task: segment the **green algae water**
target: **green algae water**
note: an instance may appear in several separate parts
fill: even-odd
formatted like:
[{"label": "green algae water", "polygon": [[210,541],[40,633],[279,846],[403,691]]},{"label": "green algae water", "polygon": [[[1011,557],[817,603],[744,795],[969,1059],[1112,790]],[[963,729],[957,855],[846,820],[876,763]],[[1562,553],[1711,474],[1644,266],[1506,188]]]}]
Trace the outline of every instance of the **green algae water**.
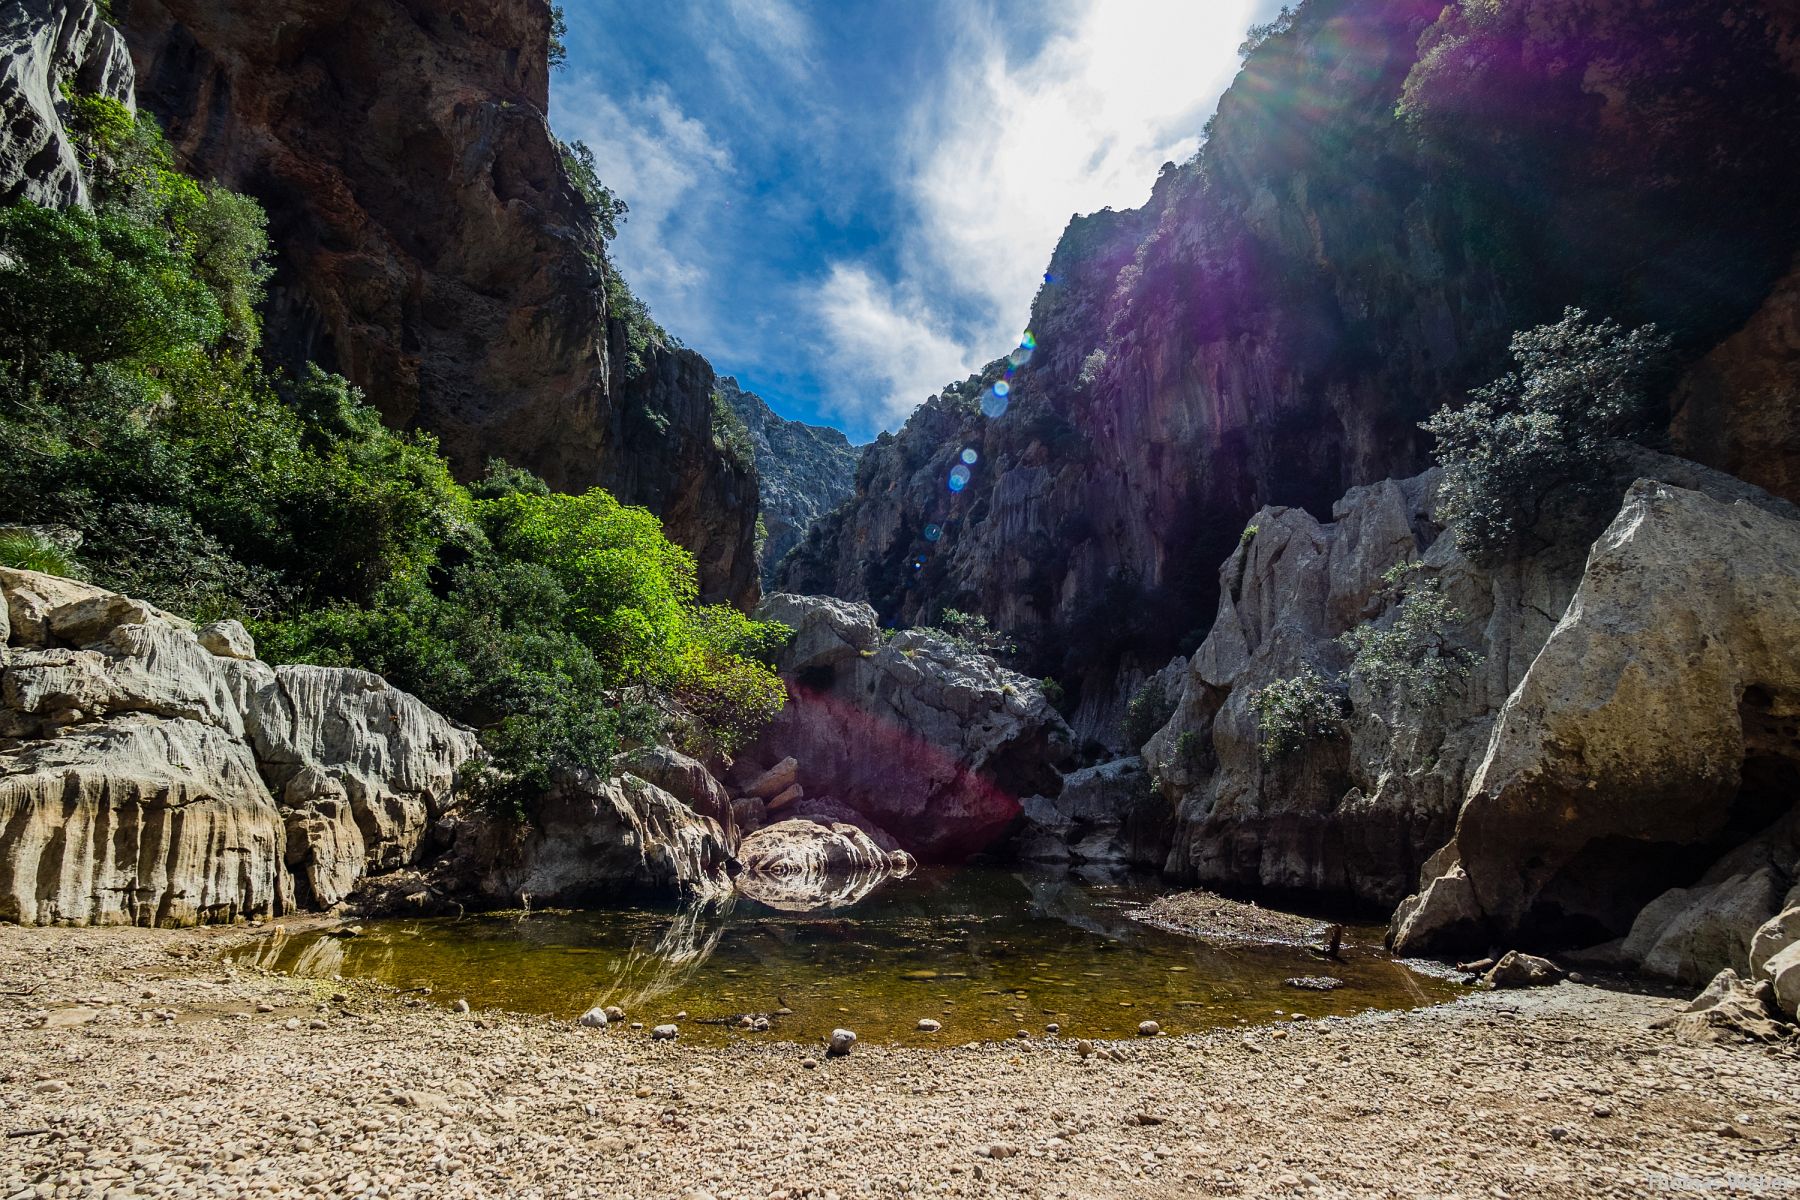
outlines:
[{"label": "green algae water", "polygon": [[[234,953],[234,962],[310,977],[356,977],[428,992],[434,1001],[572,1018],[596,1005],[617,1005],[646,1026],[676,1021],[684,1040],[820,1041],[837,1025],[855,1029],[863,1041],[925,1045],[1041,1035],[1054,1023],[1063,1037],[1135,1037],[1140,1021],[1155,1020],[1167,1033],[1422,1006],[1457,995],[1455,985],[1414,973],[1373,947],[1378,931],[1354,931],[1339,961],[1324,961],[1298,946],[1212,945],[1145,925],[1125,914],[1167,889],[1153,882],[1102,882],[989,868],[929,869],[883,885],[847,908],[807,913],[780,911],[740,896],[724,903],[363,923],[361,937],[275,933]],[[1325,974],[1343,982],[1331,991],[1299,990],[1284,981]],[[765,1033],[738,1028],[745,1015],[769,1017]],[[940,1022],[939,1033],[918,1031],[922,1017]]]}]

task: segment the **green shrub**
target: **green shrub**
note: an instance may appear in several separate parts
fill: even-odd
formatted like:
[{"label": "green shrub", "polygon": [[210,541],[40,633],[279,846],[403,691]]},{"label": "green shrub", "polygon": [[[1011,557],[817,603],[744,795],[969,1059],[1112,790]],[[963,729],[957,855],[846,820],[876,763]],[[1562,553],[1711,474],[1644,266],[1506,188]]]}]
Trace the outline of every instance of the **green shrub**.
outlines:
[{"label": "green shrub", "polygon": [[1417,577],[1420,563],[1407,561],[1390,568],[1382,577],[1390,592],[1399,600],[1394,620],[1384,628],[1367,622],[1345,633],[1339,640],[1354,656],[1347,672],[1387,699],[1414,706],[1428,707],[1443,703],[1482,660],[1477,653],[1450,643],[1451,632],[1466,618],[1444,595],[1438,579]]},{"label": "green shrub", "polygon": [[753,469],[755,460],[755,449],[751,433],[742,418],[719,392],[714,392],[711,397],[712,418],[711,423],[712,440],[715,448],[746,470]]},{"label": "green shrub", "polygon": [[1568,308],[1560,322],[1516,334],[1510,346],[1518,369],[1472,394],[1466,406],[1442,409],[1421,426],[1437,438],[1435,456],[1444,469],[1442,489],[1444,515],[1455,530],[1458,545],[1472,561],[1491,565],[1520,550],[1522,539],[1537,527],[1553,495],[1580,506],[1611,490],[1614,441],[1641,431],[1647,415],[1647,390],[1668,350],[1669,342],[1649,325],[1625,334],[1611,321],[1589,322],[1583,310]]},{"label": "green shrub", "polygon": [[[492,760],[478,771],[477,798],[508,814],[523,815],[560,765],[600,769],[617,748],[663,735],[674,713],[691,750],[709,753],[736,747],[782,705],[786,691],[767,663],[789,631],[698,602],[695,564],[647,511],[622,506],[604,492],[557,496],[537,477],[497,461],[471,490],[458,486],[432,438],[390,431],[350,382],[309,365],[291,380],[260,365],[255,309],[267,271],[263,215],[251,200],[179,176],[155,127],[107,100],[71,98],[96,210],[57,212],[22,203],[0,210],[0,523],[64,522],[83,534],[83,569],[94,581],[203,620],[231,615],[249,621],[267,659],[373,669],[446,714],[478,727]],[[41,546],[15,539],[0,544],[0,561],[65,568]]]},{"label": "green shrub", "polygon": [[1299,676],[1275,681],[1250,696],[1250,705],[1258,721],[1261,756],[1265,762],[1273,762],[1298,751],[1311,740],[1338,736],[1349,706],[1342,693],[1309,666]]},{"label": "green shrub", "polygon": [[1160,677],[1153,677],[1141,686],[1129,701],[1121,730],[1127,746],[1135,749],[1143,746],[1173,717],[1178,699],[1170,694]]},{"label": "green shrub", "polygon": [[1017,652],[1017,646],[1000,631],[992,627],[985,616],[952,608],[944,608],[934,629],[927,630],[943,636],[962,649],[995,657],[1007,656]]}]

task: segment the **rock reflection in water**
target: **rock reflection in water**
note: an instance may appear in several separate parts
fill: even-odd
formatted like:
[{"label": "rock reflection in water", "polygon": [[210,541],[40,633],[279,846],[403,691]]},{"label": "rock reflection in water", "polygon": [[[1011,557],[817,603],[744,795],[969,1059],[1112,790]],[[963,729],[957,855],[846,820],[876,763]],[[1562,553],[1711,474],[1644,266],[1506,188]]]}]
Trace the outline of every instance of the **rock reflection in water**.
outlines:
[{"label": "rock reflection in water", "polygon": [[805,875],[782,875],[745,872],[736,877],[735,885],[741,894],[772,909],[794,913],[847,908],[864,899],[893,876],[885,869],[872,869],[818,878]]},{"label": "rock reflection in water", "polygon": [[683,904],[662,931],[640,934],[612,964],[613,978],[587,1007],[617,1005],[629,1013],[641,1012],[655,1001],[686,985],[718,948],[737,898],[731,894],[720,898],[695,898]]}]

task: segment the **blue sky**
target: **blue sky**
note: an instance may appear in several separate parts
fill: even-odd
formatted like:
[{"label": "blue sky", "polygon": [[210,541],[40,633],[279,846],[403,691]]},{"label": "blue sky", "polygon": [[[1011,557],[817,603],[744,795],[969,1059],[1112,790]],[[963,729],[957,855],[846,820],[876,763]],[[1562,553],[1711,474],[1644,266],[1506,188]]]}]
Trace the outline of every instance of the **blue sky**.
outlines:
[{"label": "blue sky", "polygon": [[787,416],[842,427],[858,442],[900,425],[918,402],[1016,345],[1049,253],[1071,213],[1142,204],[1162,162],[1191,155],[1200,129],[1237,67],[1236,49],[1247,26],[1277,6],[1269,0],[567,0],[569,63],[552,78],[552,121],[559,135],[591,146],[602,178],[632,206],[613,256],[662,324]]}]

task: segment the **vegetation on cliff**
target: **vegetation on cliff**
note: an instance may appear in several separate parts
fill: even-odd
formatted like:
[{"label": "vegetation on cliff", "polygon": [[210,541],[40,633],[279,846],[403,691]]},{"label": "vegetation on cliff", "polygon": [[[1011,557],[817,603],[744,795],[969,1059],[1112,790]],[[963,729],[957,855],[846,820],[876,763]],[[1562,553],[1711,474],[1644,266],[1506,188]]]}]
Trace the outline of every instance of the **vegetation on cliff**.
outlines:
[{"label": "vegetation on cliff", "polygon": [[779,632],[728,607],[701,605],[694,556],[668,539],[654,516],[598,490],[553,495],[540,479],[498,463],[473,489],[459,485],[430,435],[392,432],[349,382],[310,365],[293,379],[259,361],[257,308],[268,273],[264,215],[253,200],[179,174],[154,124],[101,97],[72,99],[95,209],[53,210],[22,202],[0,211],[0,522],[65,524],[82,533],[78,570],[94,581],[198,618],[239,617],[253,625],[270,659],[368,667],[483,732],[495,763],[492,791],[521,807],[557,763],[599,764],[628,737],[650,738],[679,713],[689,743],[729,750],[781,706],[782,689],[764,659]]}]

